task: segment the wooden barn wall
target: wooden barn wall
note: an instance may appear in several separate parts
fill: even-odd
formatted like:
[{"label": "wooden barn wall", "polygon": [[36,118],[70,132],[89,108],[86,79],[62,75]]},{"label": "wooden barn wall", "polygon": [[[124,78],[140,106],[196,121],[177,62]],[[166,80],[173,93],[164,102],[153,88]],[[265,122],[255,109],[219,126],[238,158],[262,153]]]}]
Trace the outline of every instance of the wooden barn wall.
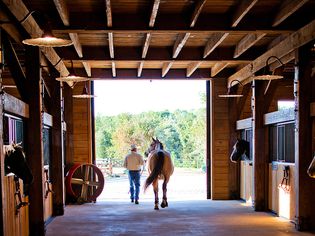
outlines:
[{"label": "wooden barn wall", "polygon": [[[91,125],[91,110],[90,99],[85,99],[73,98],[73,157],[73,163],[92,163],[92,153],[91,146],[92,148],[91,142],[92,138]],[[75,86],[73,90],[73,94],[81,94],[83,89],[84,83],[80,83]]]},{"label": "wooden barn wall", "polygon": [[213,79],[211,81],[210,104],[211,136],[210,140],[211,144],[211,184],[212,188],[211,191],[211,195],[213,200],[220,200],[229,199],[229,176],[228,172],[229,168],[228,164],[229,160],[229,141],[230,135],[229,128],[228,103],[228,99],[219,98],[218,95],[221,94],[225,94],[227,90],[226,85],[226,80],[222,79]]}]

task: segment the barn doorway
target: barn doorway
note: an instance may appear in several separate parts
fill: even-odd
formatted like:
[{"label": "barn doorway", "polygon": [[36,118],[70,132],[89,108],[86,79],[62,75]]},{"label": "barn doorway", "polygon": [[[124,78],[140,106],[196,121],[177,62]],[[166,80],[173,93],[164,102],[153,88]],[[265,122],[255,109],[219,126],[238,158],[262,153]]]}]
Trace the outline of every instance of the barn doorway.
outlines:
[{"label": "barn doorway", "polygon": [[[151,141],[151,137],[157,137],[165,144],[166,148],[171,154],[176,169],[168,185],[168,199],[173,200],[199,200],[207,198],[206,162],[206,81],[192,81],[182,80],[178,81],[148,80],[138,81],[134,80],[116,81],[110,80],[108,81],[94,81],[94,92],[96,96],[94,103],[95,125],[95,144],[96,164],[103,171],[105,178],[105,185],[103,193],[99,196],[98,200],[115,200],[119,201],[128,199],[129,182],[127,172],[123,166],[124,157],[129,152],[130,144],[135,143],[138,147],[138,152],[143,155]],[[153,199],[153,191],[149,188],[145,193],[141,190],[140,197],[142,201]],[[147,176],[147,172],[145,168],[141,177],[141,187]]]}]

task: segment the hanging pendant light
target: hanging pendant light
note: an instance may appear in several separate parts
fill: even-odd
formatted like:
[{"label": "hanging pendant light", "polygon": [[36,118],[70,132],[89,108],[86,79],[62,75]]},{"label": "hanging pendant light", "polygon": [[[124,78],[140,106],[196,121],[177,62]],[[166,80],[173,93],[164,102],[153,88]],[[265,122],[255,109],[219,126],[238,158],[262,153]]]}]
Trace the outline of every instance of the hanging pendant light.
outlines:
[{"label": "hanging pendant light", "polygon": [[93,98],[97,97],[95,95],[89,94],[87,86],[87,85],[86,81],[82,92],[83,93],[76,95],[71,96],[74,98],[82,98],[84,99]]},{"label": "hanging pendant light", "polygon": [[284,65],[280,59],[278,57],[274,56],[270,56],[266,61],[266,65],[264,70],[264,74],[262,75],[253,76],[252,79],[255,80],[270,80],[268,81],[280,79],[285,78],[281,75],[277,75],[273,74],[274,73],[270,71],[270,60],[274,58],[277,61],[282,65],[280,66],[284,66]]},{"label": "hanging pendant light", "polygon": [[53,35],[51,31],[46,29],[42,35],[41,37],[36,38],[26,39],[22,41],[24,44],[32,46],[47,47],[58,47],[69,46],[73,44],[72,40],[65,39],[61,38],[58,38]]},{"label": "hanging pendant light", "polygon": [[84,77],[76,75],[74,71],[73,62],[71,59],[71,68],[69,70],[69,75],[65,76],[57,77],[56,80],[62,82],[71,82],[75,83],[78,82],[82,82],[90,80],[88,77]]}]

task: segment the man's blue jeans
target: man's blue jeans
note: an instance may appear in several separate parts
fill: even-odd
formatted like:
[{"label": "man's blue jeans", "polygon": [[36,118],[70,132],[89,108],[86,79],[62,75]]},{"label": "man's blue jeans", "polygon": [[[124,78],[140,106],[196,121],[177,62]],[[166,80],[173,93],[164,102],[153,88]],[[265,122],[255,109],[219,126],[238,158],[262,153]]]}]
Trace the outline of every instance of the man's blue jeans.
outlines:
[{"label": "man's blue jeans", "polygon": [[140,171],[129,171],[128,174],[129,178],[130,190],[130,199],[138,200],[139,199],[140,183]]}]

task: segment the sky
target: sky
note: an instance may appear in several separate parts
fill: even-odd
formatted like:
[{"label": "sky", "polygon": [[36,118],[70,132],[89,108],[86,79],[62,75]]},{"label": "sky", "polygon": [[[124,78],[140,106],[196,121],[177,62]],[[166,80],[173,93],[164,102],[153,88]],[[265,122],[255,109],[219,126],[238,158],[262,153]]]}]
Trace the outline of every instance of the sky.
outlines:
[{"label": "sky", "polygon": [[173,111],[177,109],[182,109],[186,110],[197,109],[205,106],[201,101],[200,93],[205,93],[206,87],[206,81],[196,81],[178,80],[174,81],[156,80],[148,81],[150,80],[143,80],[139,81],[135,80],[122,80],[118,81],[110,80],[104,81],[94,81],[94,91],[96,96],[95,101],[95,113],[110,116],[125,113],[137,114],[142,112],[153,111],[161,111],[166,110]]}]

